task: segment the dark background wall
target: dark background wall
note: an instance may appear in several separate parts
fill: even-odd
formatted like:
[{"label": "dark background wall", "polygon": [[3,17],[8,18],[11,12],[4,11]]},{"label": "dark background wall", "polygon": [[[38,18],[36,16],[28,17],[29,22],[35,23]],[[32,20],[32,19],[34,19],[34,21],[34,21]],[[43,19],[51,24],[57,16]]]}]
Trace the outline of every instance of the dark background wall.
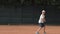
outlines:
[{"label": "dark background wall", "polygon": [[[41,15],[42,7],[43,6],[24,6],[20,8],[0,8],[0,24],[37,24],[39,19],[40,13]],[[57,8],[53,6],[54,7],[50,6],[48,6],[45,8],[46,12],[46,18],[47,22],[45,23],[49,24],[53,24],[60,25],[60,10],[59,9],[55,9]]]},{"label": "dark background wall", "polygon": [[44,8],[46,12],[46,18],[47,22],[45,23],[50,24],[60,25],[60,0],[0,0],[0,24],[7,24],[5,25],[10,24],[38,24],[39,17],[41,13],[41,12]]}]

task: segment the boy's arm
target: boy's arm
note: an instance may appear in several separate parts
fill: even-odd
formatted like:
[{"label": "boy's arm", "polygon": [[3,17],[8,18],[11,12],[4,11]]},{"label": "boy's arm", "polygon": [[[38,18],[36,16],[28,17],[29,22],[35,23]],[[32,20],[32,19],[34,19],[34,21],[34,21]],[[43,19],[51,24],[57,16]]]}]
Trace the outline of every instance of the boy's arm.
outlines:
[{"label": "boy's arm", "polygon": [[44,18],[41,19],[43,20],[41,21],[46,22],[46,19]]}]

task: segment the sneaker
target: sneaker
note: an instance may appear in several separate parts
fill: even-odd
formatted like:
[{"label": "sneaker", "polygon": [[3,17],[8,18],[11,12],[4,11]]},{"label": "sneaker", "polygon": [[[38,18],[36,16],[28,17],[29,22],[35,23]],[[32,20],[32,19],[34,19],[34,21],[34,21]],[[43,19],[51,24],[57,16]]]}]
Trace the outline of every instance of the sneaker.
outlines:
[{"label": "sneaker", "polygon": [[39,32],[36,32],[36,34],[39,34]]},{"label": "sneaker", "polygon": [[46,32],[43,33],[46,34]]}]

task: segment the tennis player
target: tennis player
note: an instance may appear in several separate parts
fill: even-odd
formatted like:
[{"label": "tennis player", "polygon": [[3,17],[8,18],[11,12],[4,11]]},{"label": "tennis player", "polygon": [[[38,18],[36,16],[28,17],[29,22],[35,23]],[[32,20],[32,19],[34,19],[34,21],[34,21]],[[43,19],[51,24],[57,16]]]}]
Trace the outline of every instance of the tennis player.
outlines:
[{"label": "tennis player", "polygon": [[36,34],[39,34],[39,32],[43,27],[44,29],[44,34],[46,34],[45,29],[45,21],[46,23],[45,14],[46,13],[45,10],[42,10],[42,14],[40,16],[38,23],[40,27],[38,28]]}]

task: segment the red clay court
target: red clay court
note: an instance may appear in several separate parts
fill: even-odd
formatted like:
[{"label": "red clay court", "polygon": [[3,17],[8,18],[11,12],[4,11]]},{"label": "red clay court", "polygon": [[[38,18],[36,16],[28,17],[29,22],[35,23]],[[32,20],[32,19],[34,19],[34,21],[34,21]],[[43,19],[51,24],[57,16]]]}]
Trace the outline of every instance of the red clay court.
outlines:
[{"label": "red clay court", "polygon": [[[0,34],[35,34],[36,31],[38,27],[37,25],[0,25]],[[46,26],[46,33],[49,34],[60,34],[60,26]],[[43,34],[43,31],[41,29],[40,34]]]}]

